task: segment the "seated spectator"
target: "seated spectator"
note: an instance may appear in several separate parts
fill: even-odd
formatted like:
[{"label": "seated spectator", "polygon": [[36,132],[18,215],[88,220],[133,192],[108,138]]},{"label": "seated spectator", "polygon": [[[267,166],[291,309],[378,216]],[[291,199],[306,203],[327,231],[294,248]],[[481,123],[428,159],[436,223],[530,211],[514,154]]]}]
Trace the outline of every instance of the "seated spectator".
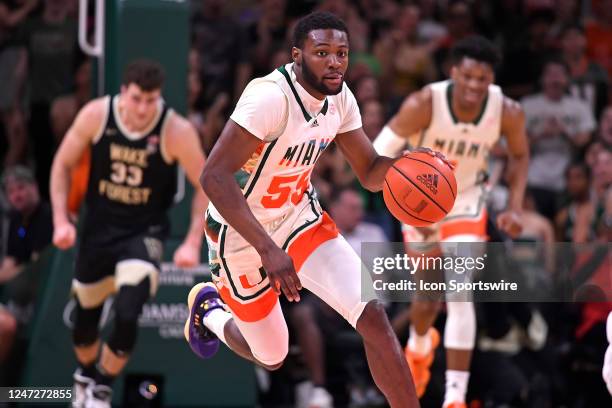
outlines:
[{"label": "seated spectator", "polygon": [[[49,205],[41,201],[37,185],[32,172],[21,165],[6,169],[2,178],[2,186],[12,210],[9,225],[7,252],[0,265],[0,288],[5,289],[5,285],[16,280],[27,263],[37,260],[40,253],[51,242],[52,234],[52,217]],[[19,326],[28,322],[31,312],[31,299],[11,299],[4,305],[0,305],[0,365],[11,355],[10,351],[15,340]]]},{"label": "seated spectator", "polygon": [[36,7],[38,0],[16,1],[10,1],[2,0],[0,4],[0,83],[2,83],[2,92],[0,92],[0,127],[3,127],[5,137],[7,141],[5,149],[0,149],[0,153],[4,153],[4,165],[8,167],[24,162],[27,148],[27,138],[25,132],[25,125],[21,94],[23,90],[21,89],[25,79],[25,51],[15,43],[15,35],[17,28]]},{"label": "seated spectator", "polygon": [[590,139],[590,135],[595,127],[595,121],[591,112],[587,105],[582,101],[565,93],[569,80],[569,73],[566,65],[557,60],[551,60],[545,64],[541,78],[542,92],[525,98],[522,102],[526,118],[526,127],[531,147],[531,154],[528,178],[528,184],[532,192],[539,212],[550,219],[554,217],[558,208],[558,202],[565,187],[563,175],[576,150],[584,147]]},{"label": "seated spectator", "polygon": [[381,227],[375,224],[368,223],[363,221],[364,213],[364,207],[362,199],[357,190],[350,188],[336,189],[331,197],[329,209],[332,217],[341,233],[358,255],[361,254],[361,244],[364,242],[387,242],[387,239]]},{"label": "seated spectator", "polygon": [[595,5],[592,16],[593,20],[587,22],[586,26],[587,48],[587,52],[589,56],[603,66],[607,71],[609,76],[612,75],[612,0],[601,0]]},{"label": "seated spectator", "polygon": [[608,76],[606,71],[598,64],[586,56],[586,38],[583,27],[576,25],[572,25],[564,28],[560,35],[562,55],[563,59],[570,69],[570,77],[571,81],[569,89],[572,95],[585,101],[589,106],[594,116],[599,117],[602,111],[607,104],[608,90]]},{"label": "seated spectator", "polygon": [[591,170],[585,163],[579,162],[569,166],[565,175],[567,189],[570,199],[570,203],[557,214],[555,223],[557,232],[557,239],[564,242],[585,243],[594,240],[597,217],[597,203],[591,198]]}]

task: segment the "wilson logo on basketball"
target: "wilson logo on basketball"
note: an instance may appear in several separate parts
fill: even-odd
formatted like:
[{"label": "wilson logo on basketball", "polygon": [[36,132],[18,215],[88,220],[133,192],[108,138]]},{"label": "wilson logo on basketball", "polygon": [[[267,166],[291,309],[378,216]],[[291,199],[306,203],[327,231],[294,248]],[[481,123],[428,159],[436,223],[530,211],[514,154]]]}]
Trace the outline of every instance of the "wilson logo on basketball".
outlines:
[{"label": "wilson logo on basketball", "polygon": [[417,180],[424,184],[429,190],[435,194],[437,194],[438,190],[438,177],[440,177],[436,174],[422,174],[418,176],[417,175]]}]

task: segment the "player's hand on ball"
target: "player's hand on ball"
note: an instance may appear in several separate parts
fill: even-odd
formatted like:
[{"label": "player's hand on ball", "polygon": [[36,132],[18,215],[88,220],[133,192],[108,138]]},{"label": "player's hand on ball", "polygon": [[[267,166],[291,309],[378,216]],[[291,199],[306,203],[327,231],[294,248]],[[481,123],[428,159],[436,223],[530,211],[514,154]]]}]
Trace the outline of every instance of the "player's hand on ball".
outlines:
[{"label": "player's hand on ball", "polygon": [[293,261],[285,251],[275,245],[270,250],[260,253],[263,268],[266,272],[272,288],[278,296],[283,293],[289,301],[299,301],[300,297],[299,292],[302,288],[299,278],[294,268]]},{"label": "player's hand on ball", "polygon": [[404,151],[402,155],[405,156],[409,155],[411,153],[424,153],[429,155],[433,157],[437,157],[438,158],[448,165],[451,169],[455,169],[455,165],[447,159],[445,155],[438,151],[435,151],[427,147],[419,147],[411,151],[409,150]]},{"label": "player's hand on ball", "polygon": [[507,234],[512,238],[518,237],[522,231],[522,227],[520,215],[516,211],[510,210],[506,210],[498,215],[497,220],[497,225],[501,230]]},{"label": "player's hand on ball", "polygon": [[64,250],[71,248],[74,244],[76,239],[76,231],[75,227],[71,222],[65,221],[54,226],[53,237],[52,241],[54,245],[58,248]]},{"label": "player's hand on ball", "polygon": [[174,253],[173,262],[179,267],[183,268],[187,268],[194,267],[199,264],[200,260],[200,247],[188,243],[184,243],[179,246]]}]

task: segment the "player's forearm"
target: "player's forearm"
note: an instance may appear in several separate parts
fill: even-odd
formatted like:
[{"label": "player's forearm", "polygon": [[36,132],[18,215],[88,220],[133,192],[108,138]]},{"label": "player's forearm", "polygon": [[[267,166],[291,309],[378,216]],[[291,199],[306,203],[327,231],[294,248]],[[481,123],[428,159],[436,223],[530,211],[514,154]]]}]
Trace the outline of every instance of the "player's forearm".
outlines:
[{"label": "player's forearm", "polygon": [[191,220],[189,230],[185,238],[185,242],[192,244],[195,246],[200,247],[202,243],[202,238],[204,231],[204,226],[205,220],[204,215],[208,203],[208,199],[202,190],[199,187],[195,192],[192,200],[191,213]]},{"label": "player's forearm", "polygon": [[522,210],[523,204],[523,200],[527,182],[527,178],[529,161],[529,157],[528,152],[519,156],[515,155],[511,155],[509,160],[510,174],[509,185],[510,189],[509,208],[516,211]]},{"label": "player's forearm", "polygon": [[68,212],[67,203],[70,184],[70,172],[68,168],[56,160],[53,164],[51,172],[50,189],[54,225],[63,222],[68,222]]},{"label": "player's forearm", "polygon": [[257,221],[249,208],[245,198],[237,184],[232,174],[205,168],[200,180],[204,191],[222,217],[248,242],[260,253],[276,245],[265,231],[261,224]]},{"label": "player's forearm", "polygon": [[382,156],[376,156],[365,175],[360,181],[363,186],[370,191],[375,192],[382,190],[384,184],[385,176],[388,170],[391,166],[395,160],[388,157]]}]

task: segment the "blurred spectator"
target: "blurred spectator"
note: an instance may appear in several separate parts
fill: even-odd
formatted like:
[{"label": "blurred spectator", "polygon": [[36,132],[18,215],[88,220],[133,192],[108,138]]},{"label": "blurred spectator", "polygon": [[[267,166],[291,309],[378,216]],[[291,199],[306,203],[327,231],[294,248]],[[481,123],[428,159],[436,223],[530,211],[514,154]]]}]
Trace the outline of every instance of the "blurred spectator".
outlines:
[{"label": "blurred spectator", "polygon": [[576,26],[581,19],[580,0],[556,0],[551,8],[554,14],[554,19],[549,34],[552,40],[560,39],[560,36],[566,27],[571,26]]},{"label": "blurred spectator", "polygon": [[357,254],[361,254],[361,244],[365,242],[386,242],[388,241],[383,231],[378,225],[369,223],[363,221],[364,213],[364,208],[362,199],[358,191],[351,188],[336,189],[331,197],[329,209],[331,217],[333,218],[339,230]]},{"label": "blurred spectator", "polygon": [[603,146],[595,155],[593,159],[592,171],[593,177],[592,176],[593,192],[598,200],[602,200],[607,190],[612,184],[612,147],[608,146]]},{"label": "blurred spectator", "polygon": [[250,50],[251,55],[250,58],[253,68],[253,77],[259,77],[269,74],[269,62],[276,50],[287,48],[286,40],[287,36],[286,7],[286,0],[261,0],[259,3],[259,16],[252,25],[247,28],[247,34],[251,43]]},{"label": "blurred spectator", "polygon": [[441,18],[440,2],[433,0],[419,0],[418,3],[420,9],[421,15],[420,23],[418,29],[418,35],[420,39],[428,43],[434,43],[442,39],[447,35],[447,28],[439,22]]},{"label": "blurred spectator", "polygon": [[25,62],[23,48],[19,47],[15,40],[16,29],[38,4],[38,0],[0,0],[0,83],[2,83],[2,91],[0,95],[0,126],[3,126],[7,150],[0,153],[4,153],[4,166],[8,167],[24,161],[27,145],[23,112],[22,85],[24,81],[25,69]]},{"label": "blurred spectator", "polygon": [[6,168],[2,176],[2,187],[12,211],[9,222],[7,251],[0,265],[0,289],[2,289],[2,303],[0,303],[0,382],[4,385],[14,384],[17,380],[23,363],[23,352],[19,334],[31,318],[35,298],[40,278],[31,274],[37,271],[23,269],[26,265],[37,260],[40,254],[51,242],[52,234],[52,218],[50,206],[41,200],[33,173],[28,168],[21,166]]},{"label": "blurred spectator", "polygon": [[602,114],[600,118],[599,131],[599,141],[608,147],[612,147],[612,104],[604,109]]},{"label": "blurred spectator", "polygon": [[204,104],[210,104],[218,94],[224,92],[230,95],[235,101],[239,97],[251,76],[252,68],[249,62],[248,45],[244,31],[233,19],[225,15],[224,8],[227,3],[223,0],[202,0],[201,12],[195,15],[192,22],[193,38],[193,43],[199,54],[201,67],[201,79],[206,86],[203,98]]},{"label": "blurred spectator", "polygon": [[499,75],[499,83],[503,88],[506,95],[517,100],[535,91],[538,78],[545,62],[551,58],[554,54],[553,44],[551,44],[549,34],[553,18],[551,11],[544,10],[529,14],[526,30],[522,25],[515,31],[510,31],[505,39],[503,63]]},{"label": "blurred spectator", "polygon": [[29,138],[33,143],[33,148],[36,167],[36,176],[42,197],[48,197],[49,172],[56,146],[54,140],[50,122],[50,110],[53,100],[68,90],[73,80],[73,75],[77,53],[77,23],[69,15],[71,0],[45,0],[43,10],[41,15],[26,21],[21,33],[20,40],[27,49],[29,91],[30,104]]},{"label": "blurred spectator", "polygon": [[598,64],[590,60],[586,54],[586,38],[583,30],[578,24],[565,27],[560,34],[562,55],[565,62],[569,67],[571,80],[570,89],[570,94],[587,102],[595,117],[599,117],[603,109],[607,105],[608,89],[608,76],[606,71]]},{"label": "blurred spectator", "polygon": [[10,217],[7,253],[0,266],[0,283],[10,280],[19,274],[24,264],[37,259],[39,253],[51,242],[52,232],[52,221],[50,207],[48,203],[41,201],[38,187],[32,173],[28,168],[21,166],[15,166],[5,170],[2,179],[2,185],[7,198],[13,212]]},{"label": "blurred spectator", "polygon": [[55,137],[55,141],[59,144],[71,125],[77,113],[92,97],[92,64],[90,59],[82,59],[77,67],[74,78],[74,88],[72,92],[55,98],[52,102],[50,112],[50,116],[51,128]]},{"label": "blurred spectator", "polygon": [[384,108],[378,100],[374,99],[371,99],[362,104],[361,109],[361,113],[363,125],[363,129],[367,136],[372,141],[376,138],[386,123]]},{"label": "blurred spectator", "polygon": [[445,24],[447,31],[447,35],[438,44],[438,48],[435,53],[434,57],[438,71],[437,78],[445,78],[450,76],[450,51],[456,42],[475,33],[474,22],[474,15],[472,7],[467,1],[461,0],[455,0],[450,2],[445,18]]},{"label": "blurred spectator", "polygon": [[587,49],[588,55],[604,67],[607,71],[609,77],[612,76],[612,0],[600,0],[594,9],[593,19],[586,24]]},{"label": "blurred spectator", "polygon": [[394,19],[392,27],[387,31],[383,32],[378,41],[374,46],[374,53],[382,65],[383,71],[382,79],[385,86],[385,94],[392,98],[401,100],[407,95],[436,79],[435,67],[430,54],[430,47],[420,41],[418,37],[418,30],[420,15],[420,11],[417,5],[408,5],[401,8],[398,15]]},{"label": "blurred spectator", "polygon": [[[523,228],[520,234],[515,240],[516,241],[512,255],[517,262],[522,265],[528,280],[549,280],[549,278],[555,271],[555,260],[554,253],[555,233],[553,225],[550,220],[544,217],[537,212],[534,199],[530,192],[526,192],[523,203],[523,211],[521,214],[521,223]],[[534,276],[538,270],[540,275],[544,275],[540,272],[545,272],[544,276]],[[528,245],[517,244],[519,243],[528,243]]]},{"label": "blurred spectator", "polygon": [[567,67],[561,61],[551,60],[544,67],[541,78],[542,92],[525,98],[522,102],[526,117],[526,127],[531,147],[531,153],[528,180],[528,184],[533,194],[539,212],[550,219],[554,217],[565,185],[563,175],[567,166],[572,158],[573,150],[584,147],[590,138],[590,133],[595,129],[595,122],[592,114],[586,103],[565,93],[569,80],[569,73]]},{"label": "blurred spectator", "polygon": [[360,106],[367,102],[371,100],[380,100],[380,89],[378,80],[372,76],[367,76],[362,78],[355,84],[354,89],[355,98]]},{"label": "blurred spectator", "polygon": [[206,154],[210,153],[225,124],[225,118],[224,113],[230,102],[229,94],[225,93],[219,93],[209,107],[203,107],[201,100],[202,88],[203,88],[201,79],[196,71],[190,71],[188,75],[188,118],[197,130],[200,137],[200,141],[203,149]]},{"label": "blurred spectator", "polygon": [[597,204],[591,196],[591,171],[587,164],[582,162],[578,162],[569,166],[565,174],[567,189],[570,201],[568,205],[560,210],[555,219],[558,240],[564,242],[583,243],[592,242],[595,238],[595,232],[597,217]]}]

